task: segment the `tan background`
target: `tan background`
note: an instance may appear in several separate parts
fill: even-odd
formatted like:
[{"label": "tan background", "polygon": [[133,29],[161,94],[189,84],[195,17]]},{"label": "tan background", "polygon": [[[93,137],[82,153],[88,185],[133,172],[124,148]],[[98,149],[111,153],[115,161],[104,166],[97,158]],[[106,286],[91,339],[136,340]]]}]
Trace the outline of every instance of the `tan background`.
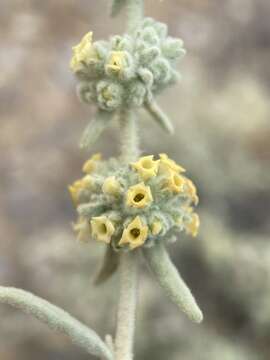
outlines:
[{"label": "tan background", "polygon": [[[203,223],[198,240],[184,238],[171,247],[174,260],[193,291],[205,314],[205,322],[199,326],[192,324],[170,304],[151,278],[146,268],[142,269],[136,345],[136,359],[175,360],[265,360],[270,358],[270,245],[269,241],[270,219],[270,125],[269,121],[270,109],[269,95],[270,81],[270,4],[268,0],[166,0],[162,1],[146,0],[146,13],[169,24],[170,34],[183,37],[189,53],[179,66],[183,76],[182,82],[159,99],[177,127],[176,135],[172,138],[163,134],[143,112],[140,117],[142,149],[148,153],[167,152],[189,170],[189,174],[198,187],[201,200],[199,211]],[[89,155],[79,151],[77,144],[82,130],[93,114],[95,108],[80,104],[75,95],[75,81],[68,68],[71,48],[88,30],[94,30],[95,40],[124,31],[124,16],[116,20],[108,18],[108,1],[78,0],[0,0],[0,232],[0,284],[24,287],[62,306],[102,333],[113,331],[117,293],[117,278],[113,279],[105,286],[95,290],[91,280],[100,260],[103,249],[94,243],[86,247],[76,243],[70,225],[76,217],[65,187],[80,175],[81,164]],[[14,310],[0,306],[0,360],[89,359],[88,355],[72,345],[63,337],[49,332],[46,327]],[[117,153],[119,133],[117,127],[108,130],[93,150],[101,151],[107,156]]]}]

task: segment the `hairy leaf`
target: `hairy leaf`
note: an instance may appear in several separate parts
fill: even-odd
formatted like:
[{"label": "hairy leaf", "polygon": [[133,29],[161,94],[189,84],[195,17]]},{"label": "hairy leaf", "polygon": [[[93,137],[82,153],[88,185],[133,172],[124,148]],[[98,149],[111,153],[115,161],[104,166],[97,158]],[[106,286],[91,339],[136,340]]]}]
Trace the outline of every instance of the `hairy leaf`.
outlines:
[{"label": "hairy leaf", "polygon": [[203,320],[203,316],[201,311],[198,306],[191,292],[181,277],[173,263],[172,263],[168,254],[163,244],[158,244],[148,249],[144,249],[144,254],[149,265],[157,280],[160,285],[165,291],[168,296],[171,300],[174,303],[193,321],[199,323]]},{"label": "hairy leaf", "polygon": [[20,289],[9,287],[4,287],[0,286],[0,302],[8,304],[17,308],[28,314],[33,316],[42,322],[46,324],[53,330],[58,331],[66,335],[77,345],[85,349],[89,353],[105,360],[113,360],[113,355],[107,346],[95,332],[80,322],[62,309],[48,302],[47,301],[28,292]]}]

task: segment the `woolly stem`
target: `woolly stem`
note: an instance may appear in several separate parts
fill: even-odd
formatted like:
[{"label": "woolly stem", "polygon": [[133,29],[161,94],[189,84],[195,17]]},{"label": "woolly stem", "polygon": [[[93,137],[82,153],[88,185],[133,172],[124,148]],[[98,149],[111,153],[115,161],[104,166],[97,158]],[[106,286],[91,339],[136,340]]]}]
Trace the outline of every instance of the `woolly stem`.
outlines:
[{"label": "woolly stem", "polygon": [[140,153],[139,148],[138,127],[134,112],[131,110],[123,110],[120,115],[120,124],[122,131],[121,155],[121,159],[125,162],[129,163],[130,162],[136,160]]},{"label": "woolly stem", "polygon": [[119,268],[120,278],[120,297],[117,316],[117,325],[115,341],[115,360],[133,360],[133,344],[135,329],[135,319],[137,296],[138,277],[137,254],[136,252],[128,252],[120,254],[120,264]]},{"label": "woolly stem", "polygon": [[143,18],[144,12],[144,0],[126,0],[127,14],[127,29],[129,33],[132,33],[140,24]]},{"label": "woolly stem", "polygon": [[[138,277],[138,257],[137,252],[128,252],[126,253],[122,253],[119,260],[120,288],[115,343],[114,350],[115,348],[115,360],[133,360],[133,347],[135,328],[135,321],[137,297]],[[136,159],[139,155],[138,125],[133,111],[124,109],[120,114],[120,123],[123,133],[121,149],[121,157],[124,162],[130,162]],[[133,33],[140,24],[143,18],[144,8],[144,0],[126,0],[127,12],[127,28],[129,33]]]}]

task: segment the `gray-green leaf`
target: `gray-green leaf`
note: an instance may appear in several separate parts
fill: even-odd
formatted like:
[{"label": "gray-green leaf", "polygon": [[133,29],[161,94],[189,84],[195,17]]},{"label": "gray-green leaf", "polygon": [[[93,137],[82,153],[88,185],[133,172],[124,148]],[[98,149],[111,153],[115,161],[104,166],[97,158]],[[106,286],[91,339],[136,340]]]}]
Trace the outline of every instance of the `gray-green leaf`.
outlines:
[{"label": "gray-green leaf", "polygon": [[114,0],[112,1],[111,12],[111,16],[113,17],[117,15],[118,15],[118,14],[122,9],[126,3],[126,0]]},{"label": "gray-green leaf", "polygon": [[174,133],[174,129],[172,124],[170,120],[167,116],[161,109],[158,105],[157,103],[152,100],[145,103],[145,108],[153,118],[163,129],[164,130],[170,134],[172,134]]},{"label": "gray-green leaf", "polygon": [[97,274],[94,281],[95,285],[100,285],[111,277],[117,269],[119,264],[119,253],[113,250],[111,246],[106,246],[106,248],[102,265]]},{"label": "gray-green leaf", "polygon": [[80,322],[62,309],[26,291],[20,289],[9,287],[4,287],[0,286],[0,302],[8,304],[17,308],[28,314],[33,316],[42,322],[46,324],[53,330],[58,331],[66,335],[77,345],[85,349],[89,353],[98,357],[104,360],[113,360],[113,355],[107,346],[95,332]]},{"label": "gray-green leaf", "polygon": [[97,140],[103,132],[108,125],[110,120],[113,116],[111,112],[99,110],[96,115],[95,117],[89,124],[84,131],[80,142],[80,147],[85,149],[89,149]]},{"label": "gray-green leaf", "polygon": [[150,248],[143,250],[146,259],[159,284],[163,288],[170,299],[193,321],[199,323],[203,320],[203,315],[194,298],[191,292],[181,277],[173,263],[172,263],[166,250],[163,244],[157,244]]}]

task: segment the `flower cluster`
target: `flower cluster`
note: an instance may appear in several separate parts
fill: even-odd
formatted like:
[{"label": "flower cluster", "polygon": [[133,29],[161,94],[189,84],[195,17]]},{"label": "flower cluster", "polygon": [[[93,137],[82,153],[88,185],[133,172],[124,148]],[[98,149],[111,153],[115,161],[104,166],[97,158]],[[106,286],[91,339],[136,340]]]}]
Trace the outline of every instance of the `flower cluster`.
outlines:
[{"label": "flower cluster", "polygon": [[79,44],[73,48],[73,55],[70,65],[71,69],[75,74],[79,80],[78,93],[81,100],[87,103],[93,102],[97,104],[98,108],[111,112],[122,107],[139,107],[150,101],[155,93],[159,92],[165,87],[175,82],[179,76],[175,69],[175,64],[178,59],[182,57],[185,53],[182,40],[167,36],[167,26],[150,18],[145,18],[140,26],[132,35],[128,34],[114,36],[108,41],[93,41],[91,32],[85,35]]},{"label": "flower cluster", "polygon": [[141,246],[150,247],[156,243],[162,241],[166,242],[175,240],[177,233],[183,230],[196,237],[198,231],[199,223],[199,218],[192,207],[198,203],[196,188],[192,181],[184,175],[185,169],[176,163],[165,154],[160,154],[158,159],[154,159],[154,155],[144,156],[129,164],[122,164],[118,159],[111,159],[103,162],[100,154],[95,154],[83,166],[84,177],[74,182],[69,188],[74,204],[78,212],[78,221],[74,226],[80,240],[87,241],[92,237],[97,240],[109,244],[116,250],[124,249],[131,250]]}]

